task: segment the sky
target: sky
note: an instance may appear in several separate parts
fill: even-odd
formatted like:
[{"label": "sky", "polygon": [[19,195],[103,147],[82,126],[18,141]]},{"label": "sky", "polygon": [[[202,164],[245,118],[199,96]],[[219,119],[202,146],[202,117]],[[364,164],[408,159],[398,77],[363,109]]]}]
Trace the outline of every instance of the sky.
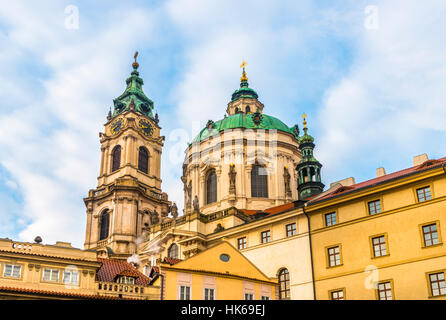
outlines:
[{"label": "sky", "polygon": [[358,182],[374,178],[378,167],[384,167],[388,173],[412,166],[413,156],[425,153],[432,159],[446,156],[446,43],[444,39],[446,4],[443,0],[419,1],[412,0],[340,1],[241,1],[221,0],[115,1],[29,1],[14,0],[0,5],[0,236],[30,242],[39,234],[48,245],[62,240],[82,248],[87,224],[83,198],[96,187],[100,161],[99,137],[113,100],[124,91],[126,78],[130,75],[134,52],[138,51],[139,72],[144,81],[144,91],[155,103],[165,141],[162,158],[162,190],[183,209],[182,163],[186,146],[210,119],[216,121],[223,118],[232,93],[239,85],[241,61],[246,60],[250,86],[257,91],[265,113],[281,119],[289,126],[302,123],[302,114],[306,112],[309,130],[316,143],[315,155],[323,165],[322,176],[325,185],[351,176]]}]

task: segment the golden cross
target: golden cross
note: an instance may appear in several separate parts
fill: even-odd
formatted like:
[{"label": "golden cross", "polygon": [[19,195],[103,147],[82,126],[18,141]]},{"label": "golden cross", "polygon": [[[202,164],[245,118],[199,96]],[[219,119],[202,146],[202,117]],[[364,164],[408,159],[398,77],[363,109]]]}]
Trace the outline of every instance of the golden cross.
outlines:
[{"label": "golden cross", "polygon": [[243,60],[241,65],[240,68],[244,68],[247,64],[248,63],[244,60]]},{"label": "golden cross", "polygon": [[303,123],[305,128],[306,128],[306,123],[307,125],[306,119],[307,115],[305,113],[302,115],[303,121],[304,119]]},{"label": "golden cross", "polygon": [[136,59],[138,55],[138,51],[136,51],[134,55],[135,63],[136,61]]}]

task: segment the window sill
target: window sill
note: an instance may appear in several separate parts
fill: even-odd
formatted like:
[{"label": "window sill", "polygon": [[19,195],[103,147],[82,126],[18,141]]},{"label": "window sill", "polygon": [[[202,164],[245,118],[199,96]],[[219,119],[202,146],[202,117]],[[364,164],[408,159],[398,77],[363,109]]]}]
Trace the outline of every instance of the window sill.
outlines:
[{"label": "window sill", "polygon": [[424,249],[429,248],[442,246],[443,244],[441,241],[440,243],[428,246],[423,246],[420,248]]},{"label": "window sill", "polygon": [[4,279],[13,280],[23,280],[22,276],[18,277],[8,276],[3,276],[0,278]]},{"label": "window sill", "polygon": [[371,259],[377,259],[390,256],[390,253],[387,254],[379,256],[372,256]]},{"label": "window sill", "polygon": [[325,267],[328,269],[331,269],[343,266],[343,263],[340,264],[335,266],[329,266]]},{"label": "window sill", "polygon": [[430,295],[429,294],[428,299],[442,298],[446,297],[446,294],[440,294],[442,295],[438,295],[434,296]]}]

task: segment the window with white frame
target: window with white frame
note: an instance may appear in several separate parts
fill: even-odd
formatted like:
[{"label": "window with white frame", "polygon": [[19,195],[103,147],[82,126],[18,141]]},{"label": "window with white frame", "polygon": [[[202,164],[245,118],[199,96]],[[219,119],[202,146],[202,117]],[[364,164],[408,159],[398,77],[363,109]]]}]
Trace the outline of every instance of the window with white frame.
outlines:
[{"label": "window with white frame", "polygon": [[58,282],[59,280],[59,270],[57,269],[53,269],[45,268],[43,271],[43,280],[45,281]]},{"label": "window with white frame", "polygon": [[190,287],[188,286],[180,286],[180,300],[190,300]]},{"label": "window with white frame", "polygon": [[133,277],[125,276],[121,276],[118,280],[119,283],[124,284],[135,284],[135,278]]},{"label": "window with white frame", "polygon": [[261,300],[270,300],[270,297],[268,296],[261,296]]},{"label": "window with white frame", "polygon": [[330,293],[330,296],[331,300],[344,300],[344,291],[342,290],[335,290]]},{"label": "window with white frame", "polygon": [[392,300],[392,293],[391,282],[387,281],[389,282],[386,282],[378,283],[377,289],[378,293],[378,300]]},{"label": "window with white frame", "polygon": [[245,296],[244,300],[254,300],[254,295],[251,293],[245,293],[244,297]]},{"label": "window with white frame", "polygon": [[204,291],[204,299],[207,300],[215,300],[215,290],[212,288],[205,288]]},{"label": "window with white frame", "polygon": [[6,264],[5,263],[3,276],[7,277],[20,278],[21,276],[21,267],[20,265]]},{"label": "window with white frame", "polygon": [[446,295],[446,287],[445,276],[444,272],[441,272],[437,273],[429,274],[429,279],[431,288],[431,292],[432,296],[435,296]]},{"label": "window with white frame", "polygon": [[331,267],[341,265],[340,250],[339,246],[335,246],[335,247],[328,248],[328,256],[329,266]]},{"label": "window with white frame", "polygon": [[79,275],[78,271],[72,270],[65,270],[63,273],[63,283],[66,284],[78,285],[79,281]]}]

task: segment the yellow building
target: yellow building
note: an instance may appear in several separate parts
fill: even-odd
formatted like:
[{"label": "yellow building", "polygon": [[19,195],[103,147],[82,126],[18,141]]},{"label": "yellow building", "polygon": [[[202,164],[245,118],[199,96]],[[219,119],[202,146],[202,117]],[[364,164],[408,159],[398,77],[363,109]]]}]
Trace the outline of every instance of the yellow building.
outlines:
[{"label": "yellow building", "polygon": [[445,273],[446,269],[446,248],[441,240],[446,231],[446,158],[430,161],[425,154],[414,158],[413,167],[386,175],[383,168],[377,169],[377,177],[371,180],[356,184],[352,178],[333,185],[329,190],[313,198],[306,204],[305,211],[310,217],[316,299],[446,299]]},{"label": "yellow building", "polygon": [[277,283],[276,279],[270,279],[228,242],[223,241],[218,244],[188,259],[182,261],[167,259],[160,265],[160,276],[154,284],[162,286],[163,298],[169,300],[276,300]]},{"label": "yellow building", "polygon": [[137,299],[150,300],[159,299],[160,288],[152,283],[155,279],[140,273],[135,267],[123,260],[97,258],[97,253],[93,251],[74,248],[68,243],[58,242],[54,245],[45,245],[38,243],[17,242],[9,239],[0,239],[0,299]]}]

